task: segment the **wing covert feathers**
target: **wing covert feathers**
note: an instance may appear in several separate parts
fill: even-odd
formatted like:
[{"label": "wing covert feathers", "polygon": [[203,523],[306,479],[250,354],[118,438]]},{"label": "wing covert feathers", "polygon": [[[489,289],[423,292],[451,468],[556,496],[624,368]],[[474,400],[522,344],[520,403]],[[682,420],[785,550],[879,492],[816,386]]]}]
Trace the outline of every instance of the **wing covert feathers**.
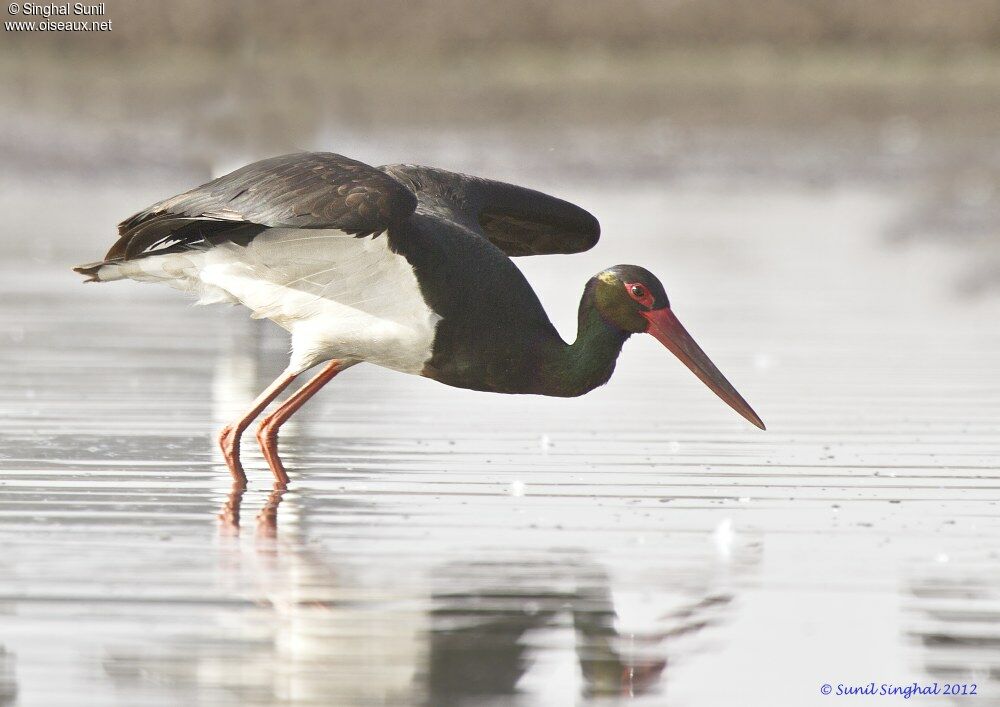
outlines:
[{"label": "wing covert feathers", "polygon": [[262,229],[270,227],[324,228],[340,230],[360,236],[381,233],[394,223],[409,216],[417,206],[416,197],[394,178],[363,163],[332,153],[297,153],[258,161],[186,192],[160,202],[119,223],[119,238],[106,256],[106,260],[135,258],[157,246],[178,242],[205,240],[208,234],[218,238],[231,231],[245,236],[247,224]]}]

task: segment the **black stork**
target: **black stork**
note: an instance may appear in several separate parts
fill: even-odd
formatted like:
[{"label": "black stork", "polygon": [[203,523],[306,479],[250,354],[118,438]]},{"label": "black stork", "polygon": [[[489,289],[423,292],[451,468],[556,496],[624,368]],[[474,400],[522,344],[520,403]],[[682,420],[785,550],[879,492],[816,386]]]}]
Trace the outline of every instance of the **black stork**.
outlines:
[{"label": "black stork", "polygon": [[256,318],[269,318],[291,333],[292,350],[289,365],[240,418],[220,431],[219,442],[235,482],[246,483],[238,451],[242,433],[295,378],[322,362],[321,371],[260,421],[256,439],[279,485],[289,481],[277,451],[277,432],[284,422],[338,373],[362,361],[479,391],[573,397],[607,383],[624,342],[634,333],[651,333],[736,412],[763,430],[764,424],[678,321],[657,278],[639,265],[619,265],[600,272],[586,283],[579,308],[577,341],[563,342],[512,256],[582,252],[597,244],[601,228],[592,214],[568,202],[526,188],[423,166],[393,165],[376,168],[333,153],[298,153],[261,160],[141,211],[119,224],[119,238],[102,261],[74,268],[95,283],[123,279],[165,283],[198,296],[200,303],[227,302],[245,304]]}]

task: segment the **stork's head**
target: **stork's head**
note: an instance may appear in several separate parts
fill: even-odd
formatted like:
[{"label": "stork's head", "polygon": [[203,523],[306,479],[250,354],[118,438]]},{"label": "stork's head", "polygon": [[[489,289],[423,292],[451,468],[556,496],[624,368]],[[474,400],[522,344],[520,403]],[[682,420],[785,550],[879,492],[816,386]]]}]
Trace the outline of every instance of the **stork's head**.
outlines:
[{"label": "stork's head", "polygon": [[650,334],[668,349],[720,398],[746,419],[761,429],[765,429],[764,424],[748,404],[712,362],[682,325],[673,312],[663,286],[655,276],[644,268],[633,265],[618,265],[600,272],[595,278],[594,303],[599,313],[609,323],[625,332]]}]

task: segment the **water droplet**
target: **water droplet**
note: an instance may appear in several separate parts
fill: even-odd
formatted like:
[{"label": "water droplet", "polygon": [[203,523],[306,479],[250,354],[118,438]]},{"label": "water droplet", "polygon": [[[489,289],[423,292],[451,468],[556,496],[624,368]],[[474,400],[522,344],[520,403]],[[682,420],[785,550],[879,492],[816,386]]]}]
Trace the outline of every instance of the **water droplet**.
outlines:
[{"label": "water droplet", "polygon": [[730,555],[735,535],[731,518],[724,518],[717,526],[713,534],[713,540],[719,555],[727,560]]}]

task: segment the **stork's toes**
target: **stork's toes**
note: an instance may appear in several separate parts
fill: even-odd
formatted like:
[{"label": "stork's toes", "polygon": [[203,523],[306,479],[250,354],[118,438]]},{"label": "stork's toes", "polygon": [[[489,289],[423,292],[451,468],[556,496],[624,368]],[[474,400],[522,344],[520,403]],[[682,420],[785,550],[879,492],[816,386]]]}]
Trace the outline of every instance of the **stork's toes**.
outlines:
[{"label": "stork's toes", "polygon": [[235,481],[246,483],[246,477],[239,456],[239,450],[240,434],[236,427],[232,425],[227,425],[219,432],[218,442],[228,467]]}]

